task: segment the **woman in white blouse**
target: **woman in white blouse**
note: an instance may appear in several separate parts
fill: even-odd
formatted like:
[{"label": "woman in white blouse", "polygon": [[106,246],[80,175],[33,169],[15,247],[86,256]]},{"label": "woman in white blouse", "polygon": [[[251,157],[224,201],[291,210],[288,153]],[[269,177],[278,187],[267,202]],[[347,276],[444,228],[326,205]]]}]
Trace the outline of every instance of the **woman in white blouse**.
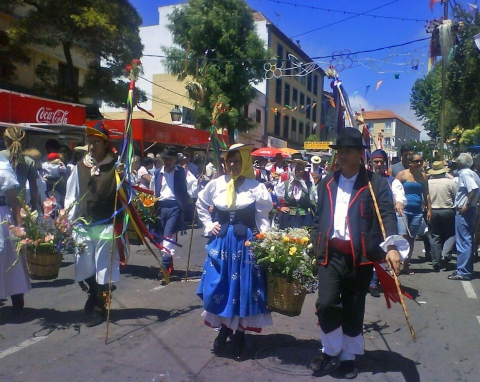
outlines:
[{"label": "woman in white blouse", "polygon": [[[210,236],[202,278],[197,293],[202,298],[205,310],[202,315],[205,324],[213,328],[220,328],[220,332],[214,343],[214,351],[217,355],[225,348],[227,339],[235,331],[233,338],[233,354],[238,361],[244,357],[245,349],[245,330],[260,332],[263,327],[272,324],[271,316],[266,307],[266,286],[264,274],[256,262],[248,242],[255,233],[267,231],[269,224],[268,214],[272,207],[271,197],[264,184],[255,180],[250,152],[252,147],[236,143],[223,155],[225,160],[227,175],[221,176],[209,182],[199,194],[197,203],[198,215],[205,228],[205,235]],[[209,206],[214,206],[213,215],[209,211]]]}]

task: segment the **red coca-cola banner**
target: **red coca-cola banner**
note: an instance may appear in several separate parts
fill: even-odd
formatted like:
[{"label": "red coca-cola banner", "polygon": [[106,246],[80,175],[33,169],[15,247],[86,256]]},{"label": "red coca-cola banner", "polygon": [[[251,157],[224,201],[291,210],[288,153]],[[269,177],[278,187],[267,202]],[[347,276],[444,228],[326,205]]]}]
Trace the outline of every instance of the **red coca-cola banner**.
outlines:
[{"label": "red coca-cola banner", "polygon": [[55,101],[0,89],[0,121],[12,123],[34,123],[84,125],[86,120],[86,109],[84,105]]}]

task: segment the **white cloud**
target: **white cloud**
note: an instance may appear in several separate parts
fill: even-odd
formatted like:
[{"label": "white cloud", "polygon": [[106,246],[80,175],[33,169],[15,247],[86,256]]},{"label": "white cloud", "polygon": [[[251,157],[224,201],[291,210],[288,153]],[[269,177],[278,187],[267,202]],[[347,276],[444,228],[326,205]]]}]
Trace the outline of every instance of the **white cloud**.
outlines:
[{"label": "white cloud", "polygon": [[350,106],[351,106],[353,112],[357,111],[358,112],[362,111],[361,110],[361,109],[370,110],[374,110],[372,105],[364,98],[362,96],[356,95],[349,95]]}]

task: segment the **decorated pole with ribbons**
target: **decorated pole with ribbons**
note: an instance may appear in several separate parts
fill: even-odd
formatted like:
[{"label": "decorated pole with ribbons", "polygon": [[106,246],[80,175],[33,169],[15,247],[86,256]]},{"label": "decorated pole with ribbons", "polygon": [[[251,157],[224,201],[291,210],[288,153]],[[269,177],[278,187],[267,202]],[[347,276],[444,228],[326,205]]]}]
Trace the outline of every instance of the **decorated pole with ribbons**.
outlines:
[{"label": "decorated pole with ribbons", "polygon": [[[136,194],[131,177],[132,163],[134,154],[133,145],[133,137],[132,124],[133,108],[137,106],[135,98],[135,83],[143,72],[142,67],[142,62],[138,59],[134,59],[131,64],[126,66],[126,74],[130,80],[126,106],[126,115],[121,150],[118,156],[116,164],[116,188],[115,207],[118,200],[122,203],[121,209],[115,211],[113,218],[114,229],[112,238],[113,242],[110,257],[110,263],[113,264],[114,249],[115,243],[119,243],[118,248],[128,252],[128,243],[124,240],[127,227],[129,223],[134,227],[135,231],[157,261],[159,265],[166,283],[170,283],[168,273],[165,269],[147,241],[147,239],[157,248],[161,250],[166,249],[159,243],[158,243],[142,221],[138,212],[133,205],[133,200]],[[109,331],[109,323],[111,300],[112,283],[111,278],[112,274],[110,267],[108,288],[106,329],[105,343],[107,343]],[[122,223],[117,223],[117,215],[124,210],[125,213]]]}]

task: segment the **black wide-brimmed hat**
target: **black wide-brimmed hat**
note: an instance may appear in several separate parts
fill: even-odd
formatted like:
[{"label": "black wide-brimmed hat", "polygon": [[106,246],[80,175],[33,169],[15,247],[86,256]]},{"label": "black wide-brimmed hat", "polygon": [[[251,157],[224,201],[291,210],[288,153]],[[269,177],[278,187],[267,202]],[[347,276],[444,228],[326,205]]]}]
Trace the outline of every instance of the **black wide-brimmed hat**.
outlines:
[{"label": "black wide-brimmed hat", "polygon": [[164,150],[161,155],[165,158],[173,158],[177,159],[177,154],[178,154],[177,150],[175,146],[166,146],[164,149]]},{"label": "black wide-brimmed hat", "polygon": [[361,132],[355,128],[346,128],[337,134],[336,140],[336,144],[330,146],[331,148],[336,149],[343,147],[349,147],[361,149],[370,147],[365,145],[364,146]]}]

